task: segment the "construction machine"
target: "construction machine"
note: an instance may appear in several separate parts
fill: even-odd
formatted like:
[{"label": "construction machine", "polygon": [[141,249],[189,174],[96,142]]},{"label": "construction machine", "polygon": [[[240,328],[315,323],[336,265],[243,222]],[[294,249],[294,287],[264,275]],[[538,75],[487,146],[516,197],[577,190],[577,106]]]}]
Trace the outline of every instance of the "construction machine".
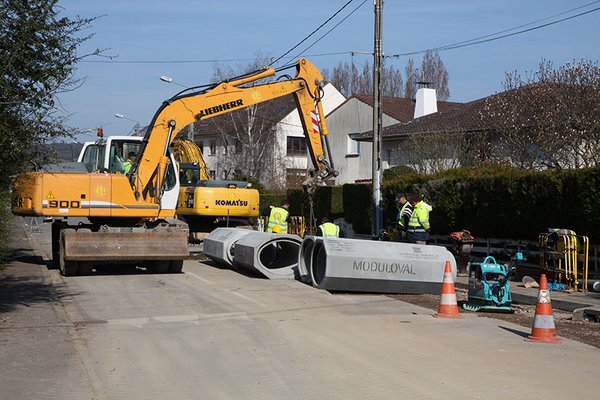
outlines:
[{"label": "construction machine", "polygon": [[178,161],[181,186],[177,206],[177,217],[188,223],[192,237],[196,239],[201,239],[217,227],[250,226],[249,218],[258,217],[259,213],[259,193],[249,182],[234,180],[214,180],[210,175],[200,149],[193,141],[179,138],[173,142],[171,148],[176,160]]},{"label": "construction machine", "polygon": [[[183,260],[188,257],[188,224],[174,218],[177,203],[168,195],[172,191],[179,192],[179,179],[174,161],[169,151],[170,145],[182,128],[193,123],[287,95],[293,95],[299,113],[313,166],[312,174],[304,183],[309,193],[337,173],[328,159],[325,149],[327,131],[321,101],[322,91],[322,76],[315,66],[306,59],[299,59],[293,66],[279,69],[296,68],[295,77],[284,76],[275,82],[258,84],[258,80],[273,76],[279,71],[267,68],[214,84],[186,89],[162,103],[149,124],[130,171],[126,174],[104,169],[91,172],[29,172],[18,175],[13,184],[12,210],[15,215],[53,217],[59,218],[52,225],[52,244],[54,265],[58,265],[64,276],[89,273],[94,262],[141,262],[154,272],[160,273],[181,271]],[[115,169],[124,158],[123,149],[115,149]],[[76,223],[78,217],[90,222]]]},{"label": "construction machine", "polygon": [[[249,218],[259,216],[259,193],[249,182],[233,180],[213,180],[208,172],[208,166],[204,160],[200,149],[192,140],[177,138],[171,144],[171,153],[177,166],[180,187],[178,192],[176,210],[176,217],[186,222],[189,226],[191,238],[201,239],[217,227],[249,226]],[[114,154],[137,154],[144,138],[137,136],[110,136],[98,140],[84,143],[78,158],[78,162],[83,163],[88,172],[105,169],[112,173],[125,172],[121,164],[115,162]],[[164,195],[172,195],[169,190]]]},{"label": "construction machine", "polygon": [[480,263],[471,262],[469,266],[468,295],[468,300],[463,304],[463,308],[470,311],[479,311],[511,313],[515,310],[511,307],[512,299],[510,288],[510,277],[514,271],[514,267],[508,267],[505,265],[497,263],[494,257],[488,256]]}]

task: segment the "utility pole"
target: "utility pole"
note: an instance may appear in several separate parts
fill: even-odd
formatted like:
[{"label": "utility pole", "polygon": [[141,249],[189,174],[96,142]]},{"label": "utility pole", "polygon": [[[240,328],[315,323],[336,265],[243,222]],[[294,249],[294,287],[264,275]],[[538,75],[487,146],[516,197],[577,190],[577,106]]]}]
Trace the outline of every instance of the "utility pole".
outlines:
[{"label": "utility pole", "polygon": [[381,98],[382,84],[381,80],[383,59],[382,42],[382,22],[383,0],[374,0],[374,11],[375,15],[374,32],[374,54],[373,85],[373,140],[372,163],[372,186],[374,206],[373,210],[372,239],[378,239],[380,230],[382,229],[382,207],[380,181],[381,175],[381,142],[382,120]]}]

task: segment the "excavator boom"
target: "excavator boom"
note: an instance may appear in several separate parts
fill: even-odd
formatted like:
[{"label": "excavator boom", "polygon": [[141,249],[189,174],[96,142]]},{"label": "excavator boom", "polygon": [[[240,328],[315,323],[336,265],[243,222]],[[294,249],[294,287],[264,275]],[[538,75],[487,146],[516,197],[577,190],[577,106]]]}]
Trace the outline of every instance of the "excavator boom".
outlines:
[{"label": "excavator boom", "polygon": [[153,188],[159,187],[161,172],[156,160],[165,156],[167,147],[182,128],[194,122],[210,118],[287,95],[293,95],[296,103],[308,145],[309,153],[315,171],[313,175],[317,185],[329,177],[336,174],[326,157],[322,136],[328,134],[320,101],[322,76],[315,66],[306,59],[300,59],[296,64],[296,76],[292,79],[251,86],[242,86],[276,74],[272,67],[256,74],[217,84],[205,92],[193,92],[176,96],[164,102],[151,121],[138,162],[131,179],[135,189],[136,197],[146,197],[153,194]]}]

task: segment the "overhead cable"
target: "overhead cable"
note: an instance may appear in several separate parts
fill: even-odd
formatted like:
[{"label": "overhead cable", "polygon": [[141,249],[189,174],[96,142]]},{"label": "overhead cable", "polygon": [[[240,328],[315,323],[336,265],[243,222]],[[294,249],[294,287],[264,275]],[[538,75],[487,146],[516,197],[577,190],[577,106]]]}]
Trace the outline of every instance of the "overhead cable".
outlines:
[{"label": "overhead cable", "polygon": [[[392,57],[397,58],[403,56],[408,56],[425,53],[428,51],[442,51],[465,47],[497,40],[536,30],[585,15],[600,10],[600,6],[593,9],[554,21],[514,32],[496,36],[501,33],[512,31],[521,27],[528,26],[536,22],[529,23],[518,27],[505,30],[477,38],[429,49],[391,55],[385,57]],[[547,20],[558,15],[562,15],[587,6],[600,2],[600,0],[588,4],[556,15],[552,17],[545,18],[539,21]]]},{"label": "overhead cable", "polygon": [[336,16],[345,9],[348,5],[354,1],[355,0],[349,0],[349,1],[324,22],[312,32],[298,43],[279,57],[273,61],[270,65],[273,65],[290,53],[304,42],[307,40],[324,26]]}]

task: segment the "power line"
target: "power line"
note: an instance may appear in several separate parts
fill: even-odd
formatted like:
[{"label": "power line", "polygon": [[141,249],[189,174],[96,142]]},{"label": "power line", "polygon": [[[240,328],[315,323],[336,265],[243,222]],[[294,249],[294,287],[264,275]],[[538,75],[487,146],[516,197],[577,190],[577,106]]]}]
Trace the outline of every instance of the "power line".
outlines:
[{"label": "power line", "polygon": [[282,55],[273,61],[270,65],[273,65],[283,58],[307,40],[319,30],[336,16],[342,11],[351,3],[355,0],[349,0],[349,1],[324,22],[312,32],[298,43]]},{"label": "power line", "polygon": [[559,14],[513,28],[487,35],[477,38],[451,44],[429,49],[390,55],[385,57],[391,57],[398,58],[402,56],[408,56],[425,53],[428,51],[442,51],[460,48],[474,45],[493,41],[532,31],[536,30],[562,22],[569,20],[600,10],[600,7],[599,7],[551,22],[535,26],[531,28],[521,30],[511,33],[495,36],[505,32],[509,32],[522,27],[531,25],[531,24],[542,21],[580,9],[599,2],[600,0],[563,12]]},{"label": "power line", "polygon": [[356,7],[345,17],[330,29],[318,39],[306,48],[299,53],[294,57],[291,59],[295,59],[297,58],[305,52],[307,51],[320,41],[345,21],[352,15],[369,0],[365,0]]},{"label": "power line", "polygon": [[[589,6],[595,4],[600,3],[600,0],[597,0],[590,3],[541,19],[532,22],[471,39],[429,49],[389,55],[385,58],[398,58],[404,56],[408,56],[422,54],[428,51],[442,51],[465,47],[501,39],[532,31],[572,19],[600,10],[600,7],[585,11],[578,14],[540,25],[507,34],[503,34],[508,32],[569,13]],[[252,61],[255,59],[247,58],[241,58],[237,59],[211,59],[189,60],[83,60],[79,62],[86,63],[121,64],[175,64],[198,63],[212,63],[243,62]],[[368,0],[365,0],[333,27],[295,57],[289,57],[292,61],[309,49],[326,36],[348,18]],[[356,52],[350,51],[335,52],[311,54],[305,54],[306,57],[323,57],[352,54]],[[329,21],[333,16],[324,23],[312,33],[283,55],[276,60],[272,64],[281,59],[295,48],[305,41]],[[334,16],[338,14],[343,8],[350,4],[353,0],[349,0]]]},{"label": "power line", "polygon": [[[79,61],[82,63],[91,63],[114,64],[174,64],[197,63],[217,63],[236,62],[255,61],[255,58],[242,58],[238,59],[218,59],[196,60],[91,60]],[[322,57],[351,54],[351,51],[340,51],[338,52],[308,54],[304,56],[311,57]],[[290,57],[288,58],[292,59],[294,58]]]}]

